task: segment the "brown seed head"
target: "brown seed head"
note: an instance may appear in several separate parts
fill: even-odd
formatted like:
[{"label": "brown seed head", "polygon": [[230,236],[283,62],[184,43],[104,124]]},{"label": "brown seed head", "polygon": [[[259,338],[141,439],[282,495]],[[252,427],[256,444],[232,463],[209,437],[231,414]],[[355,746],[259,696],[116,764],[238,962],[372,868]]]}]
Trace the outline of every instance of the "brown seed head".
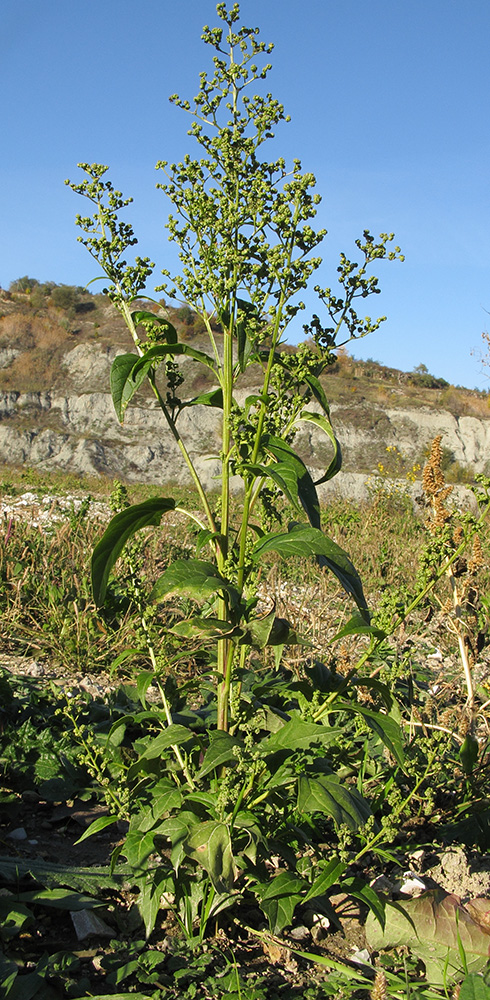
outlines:
[{"label": "brown seed head", "polygon": [[388,995],[387,988],[387,982],[384,970],[378,969],[375,978],[372,991],[371,992],[371,1000],[387,1000]]}]

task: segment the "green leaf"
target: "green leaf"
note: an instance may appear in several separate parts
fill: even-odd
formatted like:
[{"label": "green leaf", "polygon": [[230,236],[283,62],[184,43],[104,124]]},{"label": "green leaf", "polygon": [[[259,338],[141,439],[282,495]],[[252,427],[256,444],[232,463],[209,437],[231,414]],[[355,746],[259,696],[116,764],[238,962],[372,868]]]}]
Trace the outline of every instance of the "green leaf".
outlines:
[{"label": "green leaf", "polygon": [[234,868],[230,835],[228,827],[223,823],[215,821],[207,821],[195,827],[185,841],[184,846],[186,854],[198,862],[208,873],[217,892],[222,893],[229,891],[233,885],[234,877]]},{"label": "green leaf", "polygon": [[206,601],[215,593],[227,593],[230,597],[233,604],[238,602],[239,596],[237,591],[218,571],[214,564],[196,559],[185,559],[174,561],[157,581],[150,595],[150,600],[157,601],[176,593],[187,596],[197,601]]},{"label": "green leaf", "polygon": [[319,564],[328,567],[334,574],[347,592],[353,596],[363,617],[368,621],[368,614],[361,581],[353,565],[344,550],[315,527],[292,522],[287,533],[269,533],[256,543],[252,551],[252,559],[258,562],[267,551],[277,551],[283,558],[316,556]]},{"label": "green leaf", "polygon": [[17,894],[15,898],[20,902],[40,903],[45,906],[64,910],[77,911],[87,909],[91,909],[103,905],[101,901],[87,895],[60,888],[61,889],[48,889],[38,890]]},{"label": "green leaf", "polygon": [[[187,344],[183,343],[174,344],[158,345],[149,349],[139,360],[139,366],[144,367],[148,362],[152,363],[157,360],[162,360],[168,357],[180,356],[184,355],[188,356],[209,368],[216,373],[218,369],[215,360],[203,352],[194,349]],[[136,364],[133,378],[137,376],[139,368]]]},{"label": "green leaf", "polygon": [[89,826],[75,843],[77,845],[90,837],[118,821],[119,817],[117,816],[109,816],[100,816],[89,825]]},{"label": "green leaf", "polygon": [[470,734],[467,734],[460,749],[459,754],[465,774],[470,775],[473,771],[478,759],[479,751],[479,744],[478,740]]},{"label": "green leaf", "polygon": [[292,718],[288,721],[277,731],[264,740],[258,745],[261,755],[269,754],[285,749],[293,752],[299,749],[305,749],[315,743],[321,743],[328,744],[336,739],[341,730],[315,723],[303,721],[300,716],[291,714]]},{"label": "green leaf", "polygon": [[321,406],[328,419],[330,418],[330,406],[324,389],[319,379],[312,374],[305,374],[304,379],[305,383],[308,384],[312,391],[314,396]]},{"label": "green leaf", "polygon": [[176,329],[167,319],[158,316],[151,312],[143,310],[132,311],[131,315],[135,326],[141,325],[148,326],[154,329],[158,326],[158,338],[164,338],[167,343],[175,345],[178,341],[178,335]]},{"label": "green leaf", "polygon": [[317,777],[310,777],[300,774],[298,786],[298,808],[302,813],[311,814],[320,812],[332,817],[336,825],[345,824],[354,831],[363,826],[371,814],[368,803],[355,789],[347,788],[329,775],[324,775]]},{"label": "green leaf", "polygon": [[200,530],[197,537],[195,547],[196,555],[198,555],[207,544],[211,541],[215,539],[221,540],[222,538],[221,534],[205,528]]},{"label": "green leaf", "polygon": [[122,849],[122,853],[127,859],[129,865],[134,869],[140,870],[148,867],[148,859],[155,849],[154,845],[156,830],[153,829],[144,833],[138,830],[130,830],[126,837]]},{"label": "green leaf", "polygon": [[172,780],[166,778],[162,778],[152,787],[150,805],[145,805],[139,815],[133,817],[132,824],[137,829],[142,832],[147,832],[154,827],[157,822],[174,810],[179,809],[182,804],[182,793]]},{"label": "green leaf", "polygon": [[308,891],[304,899],[305,903],[314,898],[325,894],[327,890],[337,883],[343,874],[347,867],[347,863],[341,861],[335,854],[325,866]]},{"label": "green leaf", "polygon": [[[154,928],[161,905],[161,899],[163,892],[173,889],[173,880],[166,871],[156,869],[138,883],[140,890],[137,902],[138,909],[145,926],[145,932],[147,939]],[[164,961],[163,952],[152,953],[144,952],[144,965],[147,966],[149,954],[157,956],[151,961],[151,965],[157,965]],[[116,982],[121,982],[124,978],[118,969],[119,977]]]},{"label": "green leaf", "polygon": [[232,760],[237,761],[233,754],[234,747],[243,745],[242,741],[222,730],[210,732],[210,744],[206,752],[196,780],[200,780],[211,771]]},{"label": "green leaf", "polygon": [[144,752],[139,759],[154,759],[159,757],[170,748],[174,746],[180,746],[191,740],[195,742],[196,738],[190,729],[182,725],[174,723],[167,727],[157,736],[150,741]]},{"label": "green leaf", "polygon": [[140,356],[130,353],[116,356],[111,367],[110,383],[112,398],[118,420],[122,424],[124,419],[124,415],[128,405],[137,390],[144,380],[152,365],[151,361],[135,370],[140,360]]},{"label": "green leaf", "polygon": [[326,471],[322,477],[314,483],[315,487],[328,481],[334,477],[340,470],[342,463],[342,459],[340,445],[335,435],[329,419],[322,415],[309,412],[305,409],[298,418],[298,421],[308,421],[314,424],[322,430],[330,439],[333,446],[333,457]]},{"label": "green leaf", "polygon": [[47,886],[66,886],[96,895],[100,889],[110,888],[115,889],[121,888],[122,882],[129,873],[127,866],[119,866],[113,873],[109,867],[79,868],[34,860],[26,862],[19,858],[0,857],[0,874],[3,880],[16,885],[20,879],[30,874],[37,882]]},{"label": "green leaf", "polygon": [[[126,991],[124,994],[120,993],[115,994],[111,992],[111,994],[102,994],[97,995],[97,1000],[128,1000],[128,994],[131,998],[131,1000],[148,1000],[148,993],[143,994],[142,992],[132,992],[129,995]],[[28,998],[22,998],[22,1000],[28,1000]]]},{"label": "green leaf", "polygon": [[332,712],[343,711],[362,715],[370,729],[377,734],[380,739],[392,754],[402,768],[404,765],[404,756],[402,732],[401,728],[395,720],[389,716],[379,712],[375,712],[361,705],[351,702],[343,702],[335,701],[332,705]]},{"label": "green leaf", "polygon": [[297,507],[298,500],[307,515],[311,525],[315,528],[320,528],[320,507],[316,489],[311,476],[304,463],[288,444],[284,441],[267,434],[262,437],[261,444],[264,449],[275,457],[278,464],[270,469],[279,467],[281,478],[287,481],[289,490],[286,494],[289,498],[294,497],[294,502]]},{"label": "green leaf", "polygon": [[270,931],[274,934],[279,934],[283,929],[291,924],[296,905],[302,900],[306,882],[289,872],[283,872],[266,884],[255,886],[254,890],[258,897],[260,907],[268,919]]},{"label": "green leaf", "polygon": [[135,533],[143,528],[159,525],[163,514],[175,509],[177,503],[171,498],[153,498],[125,509],[114,516],[107,527],[102,537],[95,547],[92,556],[92,584],[94,596],[97,606],[102,604],[105,597],[109,575],[111,570],[121,553],[126,543]]},{"label": "green leaf", "polygon": [[5,997],[9,996],[11,988],[18,974],[19,970],[17,963],[9,960],[0,953],[0,986],[3,987]]},{"label": "green leaf", "polygon": [[8,896],[4,897],[0,897],[0,939],[4,941],[8,941],[15,937],[34,922],[34,918],[32,912],[22,903],[16,902],[14,896]]},{"label": "green leaf", "polygon": [[486,984],[482,976],[474,973],[466,975],[460,986],[459,995],[458,1000],[490,1000],[490,985]]},{"label": "green leaf", "polygon": [[261,650],[267,646],[301,645],[312,646],[307,640],[302,640],[291,627],[286,619],[276,617],[274,610],[267,615],[260,618],[249,619],[243,626],[242,634],[238,640],[238,645],[249,645]]},{"label": "green leaf", "polygon": [[257,463],[251,463],[245,462],[241,467],[244,473],[250,474],[257,478],[270,478],[276,484],[293,506],[297,512],[301,512],[302,508],[298,499],[298,484],[297,477],[286,464],[277,462],[268,466]]},{"label": "green leaf", "polygon": [[168,633],[185,638],[200,638],[211,640],[217,639],[227,636],[231,638],[237,631],[232,629],[229,622],[223,619],[219,619],[214,617],[203,617],[195,616],[180,622],[168,629]]},{"label": "green leaf", "polygon": [[223,394],[221,388],[217,388],[201,394],[189,400],[182,403],[182,408],[198,405],[202,405],[216,408],[223,409]]},{"label": "green leaf", "polygon": [[349,877],[342,880],[342,891],[346,891],[349,895],[359,900],[368,907],[378,921],[381,927],[385,927],[385,916],[386,904],[384,900],[376,893],[372,887],[361,879],[356,877]]},{"label": "green leaf", "polygon": [[19,974],[14,981],[5,996],[9,1000],[30,1000],[36,996],[48,1000],[52,1000],[53,993],[47,993],[44,971],[38,972],[37,970],[26,974]]},{"label": "green leaf", "polygon": [[386,633],[380,629],[367,623],[365,619],[358,613],[354,613],[345,626],[337,632],[332,640],[334,642],[341,638],[351,635],[365,634],[372,635],[377,638],[382,639],[386,637]]},{"label": "green leaf", "polygon": [[136,685],[138,697],[143,707],[145,708],[147,703],[146,700],[146,694],[149,687],[155,679],[155,675],[154,671],[143,671],[138,674],[136,681]]},{"label": "green leaf", "polygon": [[240,372],[244,371],[255,349],[255,345],[254,338],[249,336],[249,326],[256,330],[259,322],[260,325],[260,316],[256,306],[254,304],[242,299],[237,299],[237,305],[241,315],[240,319],[235,323],[235,331],[237,339],[238,351],[238,363]]}]

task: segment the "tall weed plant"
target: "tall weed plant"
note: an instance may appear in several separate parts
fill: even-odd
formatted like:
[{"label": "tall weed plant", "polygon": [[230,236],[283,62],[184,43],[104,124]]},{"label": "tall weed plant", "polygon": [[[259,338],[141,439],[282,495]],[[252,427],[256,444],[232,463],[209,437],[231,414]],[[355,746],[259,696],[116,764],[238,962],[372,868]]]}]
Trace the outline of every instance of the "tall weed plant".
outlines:
[{"label": "tall weed plant", "polygon": [[[160,290],[180,299],[199,316],[208,338],[208,351],[198,350],[182,339],[164,316],[134,308],[155,266],[144,256],[129,264],[124,255],[137,242],[132,227],[119,216],[130,201],[114,188],[102,164],[79,164],[87,177],[70,187],[90,202],[94,214],[76,217],[83,242],[109,281],[107,294],[125,319],[134,349],[114,359],[110,388],[119,421],[146,379],[161,410],[164,432],[172,436],[197,492],[201,509],[184,511],[198,529],[194,556],[175,560],[158,579],[150,594],[138,594],[144,624],[148,608],[178,596],[183,614],[171,632],[181,643],[198,641],[207,651],[208,672],[193,689],[179,688],[159,673],[154,637],[147,631],[152,669],[137,678],[142,710],[117,721],[108,738],[108,750],[118,758],[118,789],[109,796],[110,815],[95,821],[86,836],[126,815],[130,827],[121,851],[134,870],[147,932],[154,926],[163,898],[187,936],[201,940],[210,925],[246,900],[255,900],[275,934],[291,923],[296,905],[312,901],[336,920],[327,895],[340,880],[382,917],[382,907],[369,887],[346,875],[347,856],[341,847],[345,832],[369,842],[373,829],[370,805],[349,777],[381,742],[390,749],[394,770],[404,766],[400,729],[388,712],[372,711],[333,683],[328,671],[312,660],[299,681],[279,670],[284,647],[303,642],[290,623],[259,602],[259,568],[270,552],[286,559],[315,558],[319,571],[331,571],[358,607],[349,629],[373,634],[360,577],[345,551],[322,531],[317,487],[340,472],[341,457],[320,378],[341,344],[375,331],[381,321],[357,316],[357,301],[379,293],[378,280],[368,272],[375,261],[402,259],[390,233],[375,239],[367,230],[356,242],[360,264],[341,254],[338,270],[339,290],[314,285],[325,320],[316,315],[304,328],[311,341],[292,354],[280,350],[289,327],[303,307],[300,297],[322,262],[316,253],[326,234],[312,226],[320,199],[312,173],[303,173],[299,159],[287,170],[284,159],[263,160],[263,147],[286,116],[282,105],[263,89],[271,46],[258,41],[258,29],[239,26],[239,5],[217,5],[219,27],[204,27],[203,40],[213,51],[213,74],[201,73],[199,92],[192,102],[173,96],[172,102],[191,117],[190,135],[199,147],[198,157],[157,165],[165,179],[158,185],[170,200],[169,239],[177,244],[182,268],[177,276],[166,270]],[[97,604],[105,603],[112,567],[139,530],[159,525],[169,512],[183,509],[167,495],[124,508],[114,516],[92,554],[92,580]],[[181,430],[180,414],[195,406],[215,408],[221,418],[220,491],[218,502],[205,488]],[[292,444],[301,424],[324,433],[331,446],[331,462],[316,484]],[[213,376],[215,386],[191,399],[181,398],[183,358]],[[333,827],[340,849],[326,855],[319,847],[325,829]],[[244,398],[239,386],[252,366],[261,384]],[[238,476],[243,490],[238,518],[232,516],[231,487]],[[162,702],[150,706],[145,695],[156,677]],[[294,509],[294,519],[284,525],[280,513],[280,497]],[[143,722],[147,734],[131,744],[130,731]],[[275,670],[265,667],[265,648],[274,649]]]}]

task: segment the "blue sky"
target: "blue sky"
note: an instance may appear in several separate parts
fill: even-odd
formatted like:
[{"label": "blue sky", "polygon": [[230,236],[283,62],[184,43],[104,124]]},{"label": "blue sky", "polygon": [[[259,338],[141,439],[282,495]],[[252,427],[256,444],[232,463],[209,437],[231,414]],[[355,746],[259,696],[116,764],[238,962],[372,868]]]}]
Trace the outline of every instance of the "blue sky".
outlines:
[{"label": "blue sky", "polygon": [[[393,230],[407,260],[381,266],[378,270],[382,290],[368,310],[389,317],[380,330],[353,347],[353,354],[407,370],[423,362],[432,373],[456,384],[488,388],[490,382],[476,355],[482,351],[481,332],[490,328],[490,156],[488,47],[490,39],[490,3],[479,0],[241,0],[241,23],[260,27],[262,40],[275,42],[269,86],[293,120],[279,130],[272,155],[301,158],[304,170],[314,172],[322,199],[317,222],[328,229],[320,281],[332,285],[339,251],[355,257],[354,240],[366,227],[376,234]],[[139,238],[138,252],[157,261],[157,271],[174,260],[164,227],[169,208],[162,193],[155,190],[157,159],[177,160],[196,145],[186,135],[191,120],[167,101],[172,92],[190,99],[197,92],[199,71],[210,68],[210,50],[199,40],[203,24],[217,24],[214,0],[23,0],[3,0],[0,22],[0,71],[3,154],[0,161],[0,285],[4,287],[23,274],[60,283],[85,284],[96,275],[96,267],[76,239],[74,216],[84,205],[64,184],[64,178],[78,179],[77,161],[109,163],[114,185],[135,198],[128,215]],[[317,308],[312,294],[306,305]]]}]

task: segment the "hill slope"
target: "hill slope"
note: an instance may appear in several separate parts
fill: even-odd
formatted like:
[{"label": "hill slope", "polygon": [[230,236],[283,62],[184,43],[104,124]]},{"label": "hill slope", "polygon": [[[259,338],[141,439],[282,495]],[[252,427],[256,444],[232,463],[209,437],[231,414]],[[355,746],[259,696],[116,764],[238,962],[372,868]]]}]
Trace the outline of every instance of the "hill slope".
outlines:
[{"label": "hill slope", "polygon": [[[116,354],[131,350],[129,336],[120,316],[105,297],[69,286],[44,285],[24,279],[22,291],[0,292],[0,461],[6,464],[99,473],[135,481],[160,482],[179,480],[182,474],[179,452],[164,432],[154,399],[144,391],[138,394],[121,428],[117,421],[109,392],[109,369]],[[442,434],[448,478],[463,479],[488,469],[490,450],[490,403],[485,393],[453,387],[423,371],[407,374],[372,362],[359,362],[343,353],[323,378],[335,427],[344,455],[344,489],[352,476],[373,474],[381,462],[389,473],[399,474],[422,462],[427,445],[437,433]],[[211,484],[218,471],[219,436],[214,411],[202,407],[182,412],[181,430],[205,480]],[[195,346],[204,346],[202,323],[186,306],[177,309],[146,303],[146,307],[167,315],[183,337]],[[310,466],[319,472],[329,460],[328,449],[314,430],[297,436],[296,446]],[[183,359],[184,396],[191,398],[210,384],[190,359]],[[248,372],[243,391],[250,391],[254,372]]]}]

